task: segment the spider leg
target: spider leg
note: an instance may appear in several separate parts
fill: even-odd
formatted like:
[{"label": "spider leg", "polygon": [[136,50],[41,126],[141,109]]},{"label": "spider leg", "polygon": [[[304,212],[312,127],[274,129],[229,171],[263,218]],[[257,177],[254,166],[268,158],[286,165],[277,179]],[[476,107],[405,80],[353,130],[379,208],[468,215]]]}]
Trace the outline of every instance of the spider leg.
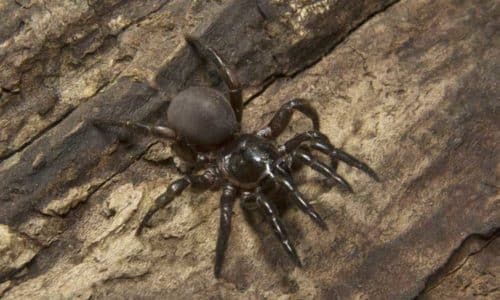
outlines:
[{"label": "spider leg", "polygon": [[171,202],[185,190],[190,185],[194,187],[201,188],[208,188],[215,182],[214,173],[211,168],[201,175],[188,175],[173,182],[168,186],[167,191],[160,195],[155,201],[154,205],[148,210],[146,214],[141,221],[136,231],[136,235],[140,235],[145,226],[147,226],[152,216],[160,209],[164,207]]},{"label": "spider leg", "polygon": [[192,165],[195,165],[198,160],[197,153],[182,139],[180,139],[175,141],[175,142],[171,144],[171,148],[177,156],[181,158],[183,161],[187,162]]},{"label": "spider leg", "polygon": [[278,111],[271,120],[267,126],[261,129],[257,133],[257,135],[268,138],[275,138],[281,134],[289,123],[291,119],[292,115],[295,110],[299,111],[307,117],[312,121],[314,130],[319,130],[319,119],[318,115],[316,111],[309,103],[302,99],[297,98],[283,104]]},{"label": "spider leg", "polygon": [[275,173],[273,174],[274,180],[278,182],[282,187],[286,189],[291,196],[292,200],[296,203],[300,210],[307,214],[314,222],[324,230],[328,230],[327,226],[322,218],[314,209],[312,205],[311,205],[305,200],[303,195],[296,189],[294,185],[293,180],[288,174],[280,165],[276,165],[275,169]]},{"label": "spider leg", "polygon": [[172,139],[176,138],[176,134],[174,130],[164,126],[150,125],[142,123],[127,121],[124,122],[108,120],[97,119],[93,119],[92,124],[99,128],[103,128],[111,126],[122,128],[126,128],[134,131],[145,132],[159,137]]},{"label": "spider leg", "polygon": [[222,78],[227,86],[228,85],[230,102],[236,115],[238,122],[241,121],[243,106],[242,93],[241,89],[241,85],[234,70],[227,66],[225,62],[221,58],[212,48],[206,46],[201,43],[195,38],[189,35],[185,35],[185,39],[187,43],[194,47],[199,54],[205,59],[207,59],[213,62]]},{"label": "spider leg", "polygon": [[325,135],[318,131],[309,131],[304,133],[299,134],[285,143],[282,149],[283,152],[288,153],[293,153],[298,147],[307,142],[311,148],[319,151],[330,156],[334,160],[340,160],[364,172],[375,180],[381,181],[375,171],[371,169],[368,165],[364,163],[342,150],[334,147]]},{"label": "spider leg", "polygon": [[327,141],[319,141],[311,143],[310,147],[328,155],[333,159],[336,159],[344,162],[351,166],[356,168],[364,172],[368,175],[375,180],[379,182],[380,180],[376,172],[367,165],[344,151],[340,149],[336,148]]},{"label": "spider leg", "polygon": [[255,196],[253,193],[247,192],[242,192],[240,196],[240,206],[244,209],[248,211],[252,211],[256,209],[257,209],[257,207],[255,201]]},{"label": "spider leg", "polygon": [[334,169],[327,166],[327,165],[316,159],[306,150],[300,148],[294,151],[293,157],[299,161],[307,165],[316,171],[320,173],[326,177],[332,179],[345,189],[352,193],[353,193],[353,190],[349,183],[346,180],[336,173]]},{"label": "spider leg", "polygon": [[[172,142],[171,147],[177,156],[181,158],[183,162],[187,163],[187,168],[189,171],[198,170],[203,167],[207,165],[207,163],[214,162],[215,158],[208,153],[195,152],[197,151],[183,139],[177,139],[173,144]],[[185,170],[181,170],[185,173],[188,172]]]},{"label": "spider leg", "polygon": [[220,224],[217,242],[216,247],[216,253],[214,271],[215,277],[219,279],[225,253],[228,245],[228,241],[230,233],[231,227],[231,221],[233,205],[236,198],[237,192],[236,188],[230,185],[226,185],[223,190],[220,201]]},{"label": "spider leg", "polygon": [[280,241],[285,250],[292,259],[297,266],[302,267],[302,264],[293,245],[289,239],[287,230],[282,222],[277,210],[273,202],[268,199],[265,195],[258,191],[255,195],[257,204],[265,216],[268,222],[272,227],[275,234]]},{"label": "spider leg", "polygon": [[302,133],[298,134],[291,139],[286,142],[285,143],[282,147],[282,151],[286,153],[292,153],[299,147],[304,143],[308,142],[321,141],[328,140],[328,139],[325,135],[320,132],[316,130],[311,130],[313,131],[309,131]]}]

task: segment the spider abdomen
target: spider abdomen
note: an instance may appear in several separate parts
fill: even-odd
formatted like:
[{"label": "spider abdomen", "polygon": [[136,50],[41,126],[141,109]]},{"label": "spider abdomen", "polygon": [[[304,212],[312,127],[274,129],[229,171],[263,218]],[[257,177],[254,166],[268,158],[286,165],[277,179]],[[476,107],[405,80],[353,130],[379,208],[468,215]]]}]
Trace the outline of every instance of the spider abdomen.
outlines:
[{"label": "spider abdomen", "polygon": [[191,87],[177,94],[172,100],[168,109],[168,125],[180,136],[186,139],[186,141],[192,144],[203,146],[219,145],[226,141],[238,131],[238,123],[234,111],[224,95],[224,94],[214,89],[206,87]]}]

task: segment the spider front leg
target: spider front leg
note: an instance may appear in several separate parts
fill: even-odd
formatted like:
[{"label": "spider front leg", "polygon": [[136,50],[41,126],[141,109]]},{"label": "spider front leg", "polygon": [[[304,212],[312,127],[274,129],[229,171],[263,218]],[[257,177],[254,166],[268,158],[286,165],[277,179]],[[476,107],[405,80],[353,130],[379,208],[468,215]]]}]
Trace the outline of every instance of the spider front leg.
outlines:
[{"label": "spider front leg", "polygon": [[172,139],[176,138],[176,134],[174,130],[164,126],[151,125],[137,122],[127,121],[124,122],[108,120],[96,119],[90,120],[94,126],[101,128],[112,127],[110,126],[129,129],[134,131],[145,132],[163,138],[167,138]]},{"label": "spider front leg", "polygon": [[211,48],[206,46],[201,43],[195,38],[186,34],[185,38],[186,42],[195,48],[200,55],[204,58],[210,60],[216,67],[224,82],[227,86],[229,90],[229,97],[231,105],[236,115],[237,121],[240,122],[242,117],[243,103],[242,96],[241,85],[234,70],[226,65],[226,64],[216,52]]},{"label": "spider front leg", "polygon": [[237,195],[237,191],[236,188],[230,185],[226,185],[223,189],[220,201],[220,223],[218,237],[216,247],[216,253],[214,271],[215,277],[219,278],[226,250],[227,250],[228,243],[231,227],[231,222],[233,206]]},{"label": "spider front leg", "polygon": [[334,159],[342,161],[353,167],[354,167],[364,172],[376,181],[379,182],[380,180],[376,172],[367,165],[346,152],[340,149],[336,148],[327,141],[316,141],[310,145],[311,148],[319,151],[328,155]]},{"label": "spider front leg", "polygon": [[312,156],[312,154],[306,149],[298,148],[300,149],[295,150],[293,154],[293,158],[301,162],[310,167],[314,170],[320,173],[326,177],[332,179],[349,192],[353,193],[353,190],[349,183],[346,180],[336,173],[335,169],[328,166]]},{"label": "spider front leg", "polygon": [[[334,147],[329,140],[327,136],[318,131],[309,131],[304,133],[299,134],[285,143],[281,149],[282,152],[292,154],[296,150],[303,145],[306,145],[311,148],[319,151],[329,156],[334,161],[342,161],[364,172],[375,180],[381,181],[375,171],[371,169],[368,165],[364,163],[342,150]],[[336,169],[336,167],[331,169]]]},{"label": "spider front leg", "polygon": [[291,119],[292,115],[294,111],[299,111],[307,117],[312,121],[314,130],[319,130],[319,119],[318,115],[316,111],[309,103],[302,99],[297,98],[290,101],[281,106],[267,126],[261,129],[257,133],[257,135],[262,137],[269,138],[275,138],[281,134],[289,123]]},{"label": "spider front leg", "polygon": [[168,186],[167,191],[162,194],[156,199],[154,204],[147,212],[140,223],[136,231],[136,235],[140,235],[145,226],[147,226],[152,216],[160,209],[164,207],[171,202],[185,190],[190,185],[196,188],[200,188],[207,189],[211,186],[216,182],[216,178],[214,170],[210,169],[200,175],[188,175],[184,177],[173,182]]}]

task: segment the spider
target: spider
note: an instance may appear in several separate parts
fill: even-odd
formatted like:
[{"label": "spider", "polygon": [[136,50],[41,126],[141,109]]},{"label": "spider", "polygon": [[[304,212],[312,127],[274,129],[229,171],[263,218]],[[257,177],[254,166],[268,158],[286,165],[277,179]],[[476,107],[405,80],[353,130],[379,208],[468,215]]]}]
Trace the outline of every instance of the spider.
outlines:
[{"label": "spider", "polygon": [[[167,126],[160,126],[128,121],[124,122],[103,120],[93,120],[96,126],[115,126],[175,140],[174,147],[184,160],[191,161],[199,172],[191,172],[172,182],[163,194],[158,197],[142,219],[135,233],[139,236],[156,212],[170,203],[189,186],[205,190],[212,188],[223,188],[220,200],[220,222],[215,254],[214,275],[219,278],[229,239],[233,206],[238,196],[242,197],[240,204],[252,204],[261,211],[285,250],[297,266],[301,267],[302,263],[291,241],[274,202],[269,196],[270,192],[276,189],[284,191],[290,201],[294,203],[322,229],[327,231],[327,226],[322,218],[296,187],[291,174],[291,165],[297,162],[310,167],[349,192],[353,192],[349,183],[336,172],[338,162],[341,161],[361,170],[379,182],[377,174],[367,165],[340,149],[333,146],[327,137],[319,131],[319,118],[315,109],[306,100],[297,98],[289,101],[282,105],[267,125],[253,134],[241,132],[240,125],[242,114],[242,88],[233,70],[229,68],[214,50],[201,44],[198,40],[190,36],[185,36],[187,43],[192,46],[203,59],[211,61],[215,66],[228,90],[228,95],[212,87],[190,87],[176,95],[170,102],[167,112]],[[294,111],[300,112],[312,121],[313,130],[298,134],[279,147],[273,142],[287,127]],[[313,150],[330,156],[330,166],[312,155]],[[249,206],[242,205],[245,210]]]}]

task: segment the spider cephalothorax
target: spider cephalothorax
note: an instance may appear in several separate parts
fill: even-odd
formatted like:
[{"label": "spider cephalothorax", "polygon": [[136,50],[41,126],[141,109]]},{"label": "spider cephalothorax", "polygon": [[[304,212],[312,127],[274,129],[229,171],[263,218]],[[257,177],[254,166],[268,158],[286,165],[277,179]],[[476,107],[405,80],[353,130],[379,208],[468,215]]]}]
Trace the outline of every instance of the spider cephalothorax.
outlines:
[{"label": "spider cephalothorax", "polygon": [[[284,104],[276,113],[267,126],[254,133],[243,134],[239,128],[242,112],[241,88],[235,75],[212,49],[204,47],[195,39],[186,36],[188,43],[194,46],[200,54],[213,62],[218,69],[229,90],[229,97],[217,90],[207,87],[191,87],[183,91],[171,100],[167,115],[168,126],[152,126],[140,123],[99,120],[94,121],[100,125],[111,125],[146,131],[159,136],[176,140],[176,144],[193,158],[196,166],[195,170],[206,169],[200,173],[191,173],[171,183],[165,192],[157,198],[138,226],[136,233],[140,234],[155,212],[169,203],[185,189],[189,186],[206,189],[216,187],[222,187],[220,207],[221,212],[219,233],[216,248],[214,276],[219,277],[230,231],[233,204],[239,195],[247,202],[251,201],[256,204],[267,220],[286,251],[298,266],[302,264],[290,240],[273,201],[268,197],[268,192],[277,188],[283,190],[294,204],[323,229],[327,229],[325,222],[297,189],[292,178],[290,168],[292,163],[299,162],[312,168],[343,188],[352,192],[351,185],[336,172],[338,162],[342,161],[363,171],[378,181],[376,173],[365,164],[343,151],[334,147],[326,136],[319,131],[319,119],[316,111],[303,99],[294,99]],[[287,126],[295,109],[312,120],[313,130],[297,135],[278,148],[273,141]],[[330,156],[330,164],[326,164],[314,157],[311,151],[316,151]]]}]

